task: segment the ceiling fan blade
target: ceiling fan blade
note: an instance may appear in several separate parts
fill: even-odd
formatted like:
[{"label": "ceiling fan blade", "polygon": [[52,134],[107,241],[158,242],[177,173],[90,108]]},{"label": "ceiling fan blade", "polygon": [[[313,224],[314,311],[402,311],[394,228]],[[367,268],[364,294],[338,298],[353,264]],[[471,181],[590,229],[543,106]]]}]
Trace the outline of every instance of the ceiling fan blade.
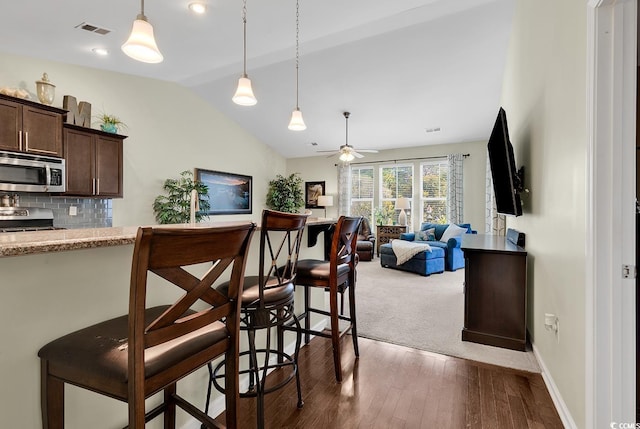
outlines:
[{"label": "ceiling fan blade", "polygon": [[378,150],[370,149],[358,149],[359,152],[368,153],[376,153],[380,152]]},{"label": "ceiling fan blade", "polygon": [[353,155],[357,158],[362,158],[365,156],[361,154],[354,150],[352,150],[351,153]]},{"label": "ceiling fan blade", "polygon": [[333,150],[318,150],[320,151],[316,151],[316,153],[339,153],[339,151]]}]

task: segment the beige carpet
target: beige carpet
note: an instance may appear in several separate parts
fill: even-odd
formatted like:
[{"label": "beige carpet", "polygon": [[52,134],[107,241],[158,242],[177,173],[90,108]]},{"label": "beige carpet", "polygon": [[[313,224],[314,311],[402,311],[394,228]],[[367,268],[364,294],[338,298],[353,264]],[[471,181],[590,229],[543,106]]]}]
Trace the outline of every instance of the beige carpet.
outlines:
[{"label": "beige carpet", "polygon": [[381,267],[377,257],[372,261],[358,263],[357,296],[358,335],[414,348],[532,372],[541,372],[532,351],[523,352],[461,341],[461,332],[464,322],[463,269],[453,272],[446,272],[425,277],[412,273]]}]

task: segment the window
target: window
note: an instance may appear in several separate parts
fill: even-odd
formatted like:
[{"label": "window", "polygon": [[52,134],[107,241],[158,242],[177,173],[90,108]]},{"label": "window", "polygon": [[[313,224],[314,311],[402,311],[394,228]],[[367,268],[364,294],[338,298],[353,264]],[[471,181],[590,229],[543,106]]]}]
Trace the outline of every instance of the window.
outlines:
[{"label": "window", "polygon": [[[404,197],[412,201],[413,193],[413,165],[409,164],[405,165],[394,165],[379,166],[380,179],[379,196],[379,205],[383,224],[388,222],[390,218],[395,225],[398,221],[398,217],[399,211],[395,211],[395,202],[398,197]],[[407,215],[407,224],[411,226],[411,209],[405,211]]]},{"label": "window", "polygon": [[370,220],[373,220],[374,186],[374,170],[372,166],[351,166],[351,197],[350,214],[353,216],[363,216]]},{"label": "window", "polygon": [[444,223],[448,223],[447,216],[447,198],[448,176],[448,164],[446,159],[438,160],[421,163],[421,186],[422,192],[420,204],[421,203],[422,222]]}]

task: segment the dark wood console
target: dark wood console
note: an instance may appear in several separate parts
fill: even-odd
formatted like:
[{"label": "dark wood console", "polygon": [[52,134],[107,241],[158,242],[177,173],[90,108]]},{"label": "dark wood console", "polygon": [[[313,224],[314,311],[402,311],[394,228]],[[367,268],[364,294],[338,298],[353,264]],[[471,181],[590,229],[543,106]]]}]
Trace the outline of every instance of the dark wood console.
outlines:
[{"label": "dark wood console", "polygon": [[464,327],[462,331],[462,340],[517,350],[524,351],[526,346],[527,251],[500,236],[463,234],[461,247],[465,256],[465,308]]}]

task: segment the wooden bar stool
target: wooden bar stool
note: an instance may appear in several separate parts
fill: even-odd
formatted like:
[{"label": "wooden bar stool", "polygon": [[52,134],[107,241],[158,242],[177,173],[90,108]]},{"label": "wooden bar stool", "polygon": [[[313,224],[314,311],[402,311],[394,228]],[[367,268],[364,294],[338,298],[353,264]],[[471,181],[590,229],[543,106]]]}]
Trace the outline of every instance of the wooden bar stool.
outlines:
[{"label": "wooden bar stool", "polygon": [[[301,341],[301,332],[297,332],[294,355],[289,355],[280,349],[271,349],[271,329],[290,321],[299,327],[299,323],[294,313],[294,285],[300,246],[306,222],[308,216],[268,210],[263,210],[260,228],[260,251],[258,276],[245,276],[241,304],[240,329],[248,332],[249,349],[239,355],[249,357],[248,369],[241,369],[239,374],[249,374],[249,390],[240,393],[240,397],[257,397],[257,428],[264,428],[264,396],[284,386],[295,377],[297,385],[298,403],[300,409],[303,405],[297,359]],[[219,381],[224,375],[222,362],[213,370],[210,365],[211,383],[208,391],[206,404],[208,406],[212,383],[222,393],[226,389]],[[266,385],[268,371],[290,368],[288,375],[275,385]],[[265,330],[265,348],[256,348],[256,330]],[[216,289],[226,295],[229,286],[226,282]],[[272,356],[278,360],[272,362]],[[281,336],[278,341],[284,341]]]},{"label": "wooden bar stool", "polygon": [[[349,217],[341,216],[338,220],[332,237],[329,261],[306,259],[298,261],[298,273],[295,286],[304,287],[304,312],[297,317],[304,322],[304,328],[300,328],[289,323],[281,329],[290,330],[301,330],[305,335],[305,343],[309,342],[311,334],[332,339],[335,375],[338,382],[342,382],[342,370],[340,356],[340,338],[347,333],[351,332],[355,355],[359,356],[357,337],[356,308],[355,296],[357,255],[356,251],[357,233],[363,217]],[[329,311],[312,307],[310,301],[310,288],[322,288],[329,293],[330,307]],[[312,330],[310,316],[313,312],[330,318],[330,333]],[[338,293],[342,299],[347,289],[349,294],[349,316],[344,315],[338,308]],[[349,325],[340,332],[339,320],[348,321]]]},{"label": "wooden bar stool", "polygon": [[[143,429],[146,421],[164,413],[164,428],[175,428],[176,404],[210,428],[221,427],[214,420],[178,395],[176,391],[177,381],[221,355],[225,354],[226,394],[226,423],[229,428],[237,428],[239,394],[238,371],[240,302],[237,298],[241,294],[247,253],[255,224],[249,223],[244,225],[214,228],[138,228],[133,255],[128,315],[105,321],[54,340],[42,348],[38,354],[41,360],[41,399],[43,427],[47,429],[62,429],[64,425],[64,384],[69,383],[128,403],[130,429]],[[146,281],[149,272],[166,281],[161,286],[174,285],[183,290],[182,296],[168,305],[146,308],[147,289],[152,287]],[[164,390],[164,403],[145,414],[145,398]],[[230,279],[227,295],[221,294],[211,287],[219,276],[229,271]],[[210,262],[214,263],[200,279],[183,267]],[[197,301],[207,305],[197,311],[190,308]]]}]

